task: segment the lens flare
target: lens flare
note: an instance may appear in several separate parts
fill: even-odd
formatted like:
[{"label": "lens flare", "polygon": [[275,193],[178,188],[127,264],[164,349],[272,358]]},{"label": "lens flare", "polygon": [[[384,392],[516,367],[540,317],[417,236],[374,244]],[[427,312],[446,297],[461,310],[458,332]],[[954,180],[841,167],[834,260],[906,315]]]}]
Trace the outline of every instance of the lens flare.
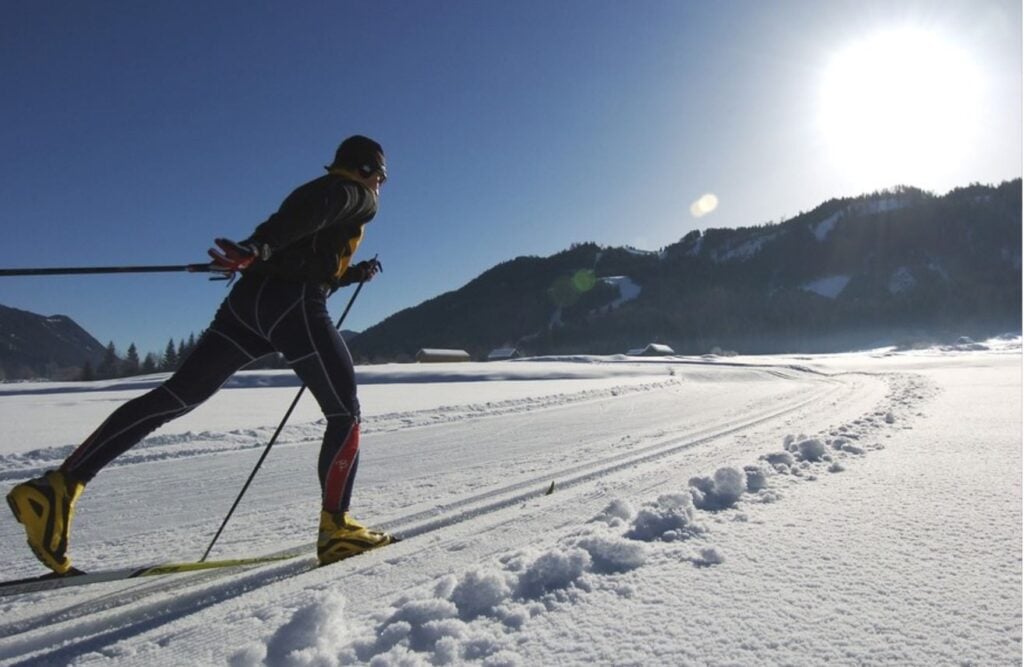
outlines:
[{"label": "lens flare", "polygon": [[717,196],[711,193],[706,193],[690,205],[690,209],[691,215],[696,218],[700,218],[713,212],[718,206],[719,202]]}]

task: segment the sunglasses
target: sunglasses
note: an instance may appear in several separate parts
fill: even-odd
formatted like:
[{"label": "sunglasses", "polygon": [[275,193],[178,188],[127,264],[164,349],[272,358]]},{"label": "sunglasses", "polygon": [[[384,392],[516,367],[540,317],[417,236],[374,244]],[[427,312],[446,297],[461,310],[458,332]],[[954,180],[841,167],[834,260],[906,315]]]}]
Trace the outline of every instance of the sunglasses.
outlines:
[{"label": "sunglasses", "polygon": [[368,178],[376,174],[378,176],[379,182],[382,186],[388,179],[386,168],[382,166],[371,165],[367,164],[360,167],[359,171],[363,176]]}]

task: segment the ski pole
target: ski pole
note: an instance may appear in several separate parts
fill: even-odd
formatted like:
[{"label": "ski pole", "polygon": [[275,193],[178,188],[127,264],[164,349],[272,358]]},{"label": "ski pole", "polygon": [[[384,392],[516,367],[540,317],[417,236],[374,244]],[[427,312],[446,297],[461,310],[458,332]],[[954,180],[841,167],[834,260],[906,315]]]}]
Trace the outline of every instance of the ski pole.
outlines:
[{"label": "ski pole", "polygon": [[[210,553],[212,549],[263,463],[284,427],[306,388],[306,384],[303,384],[283,417],[237,497],[199,562],[204,562]],[[337,323],[336,328],[340,330],[347,315],[365,283],[365,280],[359,282]]]},{"label": "ski pole", "polygon": [[20,269],[0,269],[0,277],[15,276],[71,275],[92,274],[137,273],[178,272],[212,272],[217,271],[208,262],[199,264],[127,266],[85,267],[24,268]]}]

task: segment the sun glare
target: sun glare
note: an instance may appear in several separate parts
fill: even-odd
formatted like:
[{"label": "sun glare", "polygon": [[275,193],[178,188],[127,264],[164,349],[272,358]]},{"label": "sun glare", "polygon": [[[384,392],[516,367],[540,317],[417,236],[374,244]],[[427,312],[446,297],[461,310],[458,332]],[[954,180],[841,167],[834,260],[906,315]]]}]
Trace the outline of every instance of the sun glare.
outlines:
[{"label": "sun glare", "polygon": [[820,94],[819,123],[822,137],[835,167],[854,185],[871,189],[901,184],[932,188],[946,177],[969,150],[980,123],[980,75],[967,54],[935,33],[918,29],[905,29],[879,33],[853,44],[835,54],[825,68]]},{"label": "sun glare", "polygon": [[696,218],[700,218],[713,212],[717,207],[719,202],[717,196],[712,193],[707,193],[702,196],[691,204],[690,211],[692,216]]}]

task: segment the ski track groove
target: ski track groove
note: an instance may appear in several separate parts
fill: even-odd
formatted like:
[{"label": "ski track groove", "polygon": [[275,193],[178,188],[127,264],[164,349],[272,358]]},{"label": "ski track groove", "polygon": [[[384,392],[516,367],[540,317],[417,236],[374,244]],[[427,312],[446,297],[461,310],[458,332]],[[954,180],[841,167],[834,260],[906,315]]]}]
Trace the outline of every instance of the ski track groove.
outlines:
[{"label": "ski track groove", "polygon": [[[6,665],[64,664],[90,652],[101,652],[123,639],[154,630],[170,622],[178,621],[245,594],[316,569],[311,558],[281,563],[167,576],[151,582],[134,582],[130,589],[110,592],[80,603],[61,613],[55,628],[53,612],[0,626],[0,662]],[[493,490],[381,523],[381,527],[402,536],[406,541],[332,567],[347,567],[346,577],[367,572],[397,557],[395,551],[415,551],[438,546],[436,541],[423,544],[408,539],[496,513],[511,506],[542,497],[553,479],[557,492],[600,479],[614,473],[708,443],[781,418],[817,403],[826,403],[842,392],[855,393],[862,385],[841,380],[842,376],[866,375],[891,385],[890,374],[839,373],[832,375],[815,373],[828,390],[822,392],[817,383],[782,407],[774,406],[747,417],[738,425],[734,420],[679,437],[672,437],[623,455],[607,456],[587,464],[573,465]],[[311,544],[277,551],[274,555],[309,551]],[[101,586],[117,586],[115,581]]]},{"label": "ski track groove", "polygon": [[[366,435],[463,422],[482,418],[555,409],[607,398],[659,390],[679,384],[676,378],[636,384],[625,384],[597,389],[587,389],[571,393],[456,405],[402,412],[394,412],[365,417],[361,425],[361,434]],[[109,464],[111,468],[262,449],[276,428],[272,425],[246,429],[195,433],[191,432],[153,435],[145,438]],[[47,447],[22,453],[0,455],[0,481],[20,481],[39,476],[60,463],[75,449],[76,445]],[[322,439],[324,420],[320,418],[309,422],[286,425],[276,443],[278,449]],[[780,372],[765,371],[770,374],[787,377]]]}]

